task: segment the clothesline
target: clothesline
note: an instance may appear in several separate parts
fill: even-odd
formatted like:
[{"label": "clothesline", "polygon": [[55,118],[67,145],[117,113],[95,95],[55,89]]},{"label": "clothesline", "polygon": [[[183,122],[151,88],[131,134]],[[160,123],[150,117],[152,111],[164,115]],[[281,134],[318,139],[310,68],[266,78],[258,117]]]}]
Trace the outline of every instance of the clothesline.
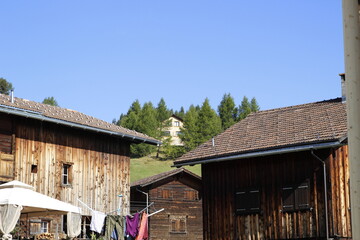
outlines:
[{"label": "clothesline", "polygon": [[[79,199],[76,199],[89,210],[93,212],[94,210],[91,208],[86,204]],[[148,217],[149,217],[156,214],[161,212],[165,210],[164,208],[161,209],[148,215]],[[154,204],[154,202],[151,202],[149,205],[140,211],[138,212],[142,212],[144,211]],[[121,208],[117,209],[113,211],[106,213],[107,216],[108,214],[121,210],[119,209]]]},{"label": "clothesline", "polygon": [[92,209],[86,204],[79,199],[77,199],[81,204],[85,206],[88,210],[93,211],[95,210]]},{"label": "clothesline", "polygon": [[161,209],[148,215],[148,217],[149,217],[156,214],[161,212],[165,210],[164,208]]}]

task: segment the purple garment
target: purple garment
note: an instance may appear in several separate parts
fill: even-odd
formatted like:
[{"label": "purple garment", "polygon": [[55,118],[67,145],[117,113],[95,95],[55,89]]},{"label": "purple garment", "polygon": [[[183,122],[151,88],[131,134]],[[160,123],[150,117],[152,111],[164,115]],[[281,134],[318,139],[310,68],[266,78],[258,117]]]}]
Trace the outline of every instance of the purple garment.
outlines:
[{"label": "purple garment", "polygon": [[140,219],[140,215],[139,213],[135,213],[133,217],[131,216],[126,216],[126,234],[132,236],[132,237],[136,237],[138,233],[138,228]]}]

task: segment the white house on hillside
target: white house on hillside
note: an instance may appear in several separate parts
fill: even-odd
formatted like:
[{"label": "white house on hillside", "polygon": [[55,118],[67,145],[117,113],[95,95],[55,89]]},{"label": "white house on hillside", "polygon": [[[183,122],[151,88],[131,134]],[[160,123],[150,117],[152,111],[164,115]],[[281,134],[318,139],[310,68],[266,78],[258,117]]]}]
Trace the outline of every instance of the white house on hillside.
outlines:
[{"label": "white house on hillside", "polygon": [[164,130],[164,136],[166,137],[170,136],[171,138],[170,144],[176,146],[183,146],[183,143],[178,135],[181,134],[181,129],[183,126],[183,119],[173,114],[167,121],[169,121],[169,126],[167,126]]}]

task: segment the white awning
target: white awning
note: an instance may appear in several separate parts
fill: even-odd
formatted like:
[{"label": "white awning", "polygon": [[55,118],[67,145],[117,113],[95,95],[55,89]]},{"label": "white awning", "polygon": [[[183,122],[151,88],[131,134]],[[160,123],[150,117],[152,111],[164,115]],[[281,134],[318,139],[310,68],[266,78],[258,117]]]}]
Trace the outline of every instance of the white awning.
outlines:
[{"label": "white awning", "polygon": [[35,191],[33,187],[24,183],[15,180],[4,184],[0,185],[0,205],[10,204],[21,205],[23,209],[20,214],[28,214],[28,216],[47,215],[62,215],[68,212],[78,213],[81,214],[81,210],[80,208],[70,204],[47,196],[39,193]]}]

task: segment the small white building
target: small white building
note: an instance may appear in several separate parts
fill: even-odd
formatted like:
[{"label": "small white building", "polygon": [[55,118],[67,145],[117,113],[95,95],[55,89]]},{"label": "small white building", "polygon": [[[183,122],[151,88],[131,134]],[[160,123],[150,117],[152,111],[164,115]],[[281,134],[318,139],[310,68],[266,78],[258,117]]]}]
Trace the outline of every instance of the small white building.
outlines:
[{"label": "small white building", "polygon": [[165,127],[164,130],[164,137],[171,137],[170,144],[170,145],[177,146],[182,146],[184,145],[179,136],[181,133],[181,128],[183,128],[183,119],[173,114],[167,121],[169,121],[169,126]]}]

